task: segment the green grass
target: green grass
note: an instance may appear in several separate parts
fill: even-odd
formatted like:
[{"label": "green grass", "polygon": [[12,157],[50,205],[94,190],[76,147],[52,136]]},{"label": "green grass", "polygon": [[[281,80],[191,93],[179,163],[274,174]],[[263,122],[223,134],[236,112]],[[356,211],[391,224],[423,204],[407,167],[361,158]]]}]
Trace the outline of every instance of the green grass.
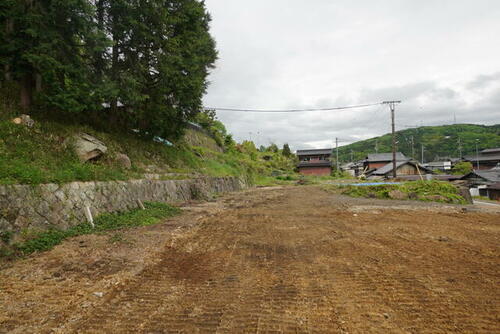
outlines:
[{"label": "green grass", "polygon": [[[32,234],[24,242],[0,249],[0,256],[11,256],[15,255],[19,256],[28,255],[35,252],[47,251],[59,244],[64,240],[76,236],[118,230],[127,228],[152,225],[158,223],[164,219],[180,213],[180,209],[171,206],[163,203],[145,202],[146,210],[137,209],[120,213],[109,213],[103,214],[97,217],[94,222],[95,226],[94,229],[89,223],[83,223],[70,228],[66,230],[53,229]],[[119,238],[115,236],[111,237],[111,242],[117,242]]]},{"label": "green grass", "polygon": [[461,195],[460,197],[458,188],[448,182],[434,181],[417,181],[413,182],[407,182],[402,184],[388,185],[364,186],[354,186],[350,185],[338,187],[343,194],[354,197],[360,197],[386,199],[391,199],[390,193],[397,190],[407,195],[407,199],[413,199],[423,201],[432,201],[448,203],[463,204],[467,204],[466,200]]}]

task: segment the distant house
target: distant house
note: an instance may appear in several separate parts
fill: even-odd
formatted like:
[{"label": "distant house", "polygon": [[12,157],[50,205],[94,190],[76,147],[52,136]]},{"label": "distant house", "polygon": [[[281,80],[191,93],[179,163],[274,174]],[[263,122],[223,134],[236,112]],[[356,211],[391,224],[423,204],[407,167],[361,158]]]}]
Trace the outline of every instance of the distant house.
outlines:
[{"label": "distant house", "polygon": [[491,185],[487,187],[486,191],[489,198],[489,199],[494,200],[500,201],[500,182]]},{"label": "distant house", "polygon": [[297,167],[300,173],[304,175],[331,175],[332,171],[332,162],[330,161],[333,149],[328,149],[302,150],[298,150],[296,154],[297,154],[299,161]]},{"label": "distant house", "polygon": [[[380,168],[386,165],[391,162],[392,164],[393,157],[392,153],[378,153],[374,154],[369,154],[363,161],[363,166],[365,170],[371,170]],[[397,151],[396,156],[396,161],[406,161],[411,160],[402,153]]]},{"label": "distant house", "polygon": [[[428,173],[432,173],[432,171],[420,165],[416,162],[409,160],[405,161],[398,161],[396,164],[396,172],[397,176],[420,175],[424,175]],[[393,163],[391,162],[373,171],[369,172],[369,178],[387,178],[392,177],[393,173]]]},{"label": "distant house", "polygon": [[427,168],[433,171],[450,172],[455,163],[456,163],[461,160],[457,158],[439,158],[439,157],[434,161],[423,164],[422,165]]},{"label": "distant house", "polygon": [[350,162],[341,165],[340,168],[342,171],[348,173],[350,176],[355,177],[359,176],[360,173],[363,169],[363,164],[360,162]]},{"label": "distant house", "polygon": [[464,160],[472,163],[475,169],[483,170],[487,170],[493,168],[500,163],[500,148],[494,148],[488,149],[483,150],[477,155],[469,155],[464,157]]},{"label": "distant house", "polygon": [[490,185],[495,183],[500,182],[500,168],[495,168],[488,170],[476,170],[465,175],[460,179],[466,180],[472,185]]},{"label": "distant house", "polygon": [[468,184],[472,196],[488,196],[487,188],[492,185],[500,182],[500,168],[495,168],[488,170],[476,170],[462,177],[461,180],[467,180]]}]

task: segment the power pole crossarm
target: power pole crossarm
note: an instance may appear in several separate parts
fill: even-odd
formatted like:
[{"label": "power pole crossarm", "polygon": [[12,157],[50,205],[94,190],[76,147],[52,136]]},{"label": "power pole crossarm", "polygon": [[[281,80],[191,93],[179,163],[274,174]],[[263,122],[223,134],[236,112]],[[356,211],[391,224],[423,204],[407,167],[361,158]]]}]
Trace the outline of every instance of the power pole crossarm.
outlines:
[{"label": "power pole crossarm", "polygon": [[397,169],[396,156],[396,148],[395,127],[395,108],[396,104],[400,104],[402,102],[400,101],[385,101],[381,103],[389,105],[391,112],[392,135],[392,140],[393,170],[393,178],[397,178],[397,172],[396,167]]}]

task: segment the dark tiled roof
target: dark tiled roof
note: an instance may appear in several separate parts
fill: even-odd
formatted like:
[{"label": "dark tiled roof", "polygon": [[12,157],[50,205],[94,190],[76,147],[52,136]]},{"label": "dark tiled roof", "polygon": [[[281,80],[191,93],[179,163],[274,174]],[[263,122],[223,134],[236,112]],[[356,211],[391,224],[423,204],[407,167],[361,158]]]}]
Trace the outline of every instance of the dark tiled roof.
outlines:
[{"label": "dark tiled roof", "polygon": [[299,167],[331,167],[332,165],[333,164],[329,161],[316,161],[312,162],[301,162],[296,166]]},{"label": "dark tiled roof", "polygon": [[[393,171],[393,165],[392,163],[388,163],[388,164],[384,166],[379,168],[372,173],[372,175],[385,175],[388,173]],[[413,164],[411,165],[417,166],[417,164],[409,160],[405,160],[407,161],[398,161],[396,164],[396,169],[406,164]],[[423,172],[427,172],[430,171],[426,168],[422,166],[418,165],[419,169]]]},{"label": "dark tiled roof", "polygon": [[478,176],[490,182],[500,182],[500,170],[498,169],[492,169],[490,170],[476,170],[464,176],[462,179],[467,179],[472,176]]},{"label": "dark tiled roof", "polygon": [[[392,161],[393,158],[392,153],[378,153],[374,154],[368,154],[366,161],[371,162],[379,162]],[[409,159],[402,153],[397,151],[396,156],[396,160],[399,161],[406,161]]]},{"label": "dark tiled roof", "polygon": [[295,153],[299,156],[314,155],[331,155],[333,150],[334,149],[330,148],[328,149],[323,149],[305,150],[297,150],[297,153]]},{"label": "dark tiled roof", "polygon": [[481,153],[485,154],[498,153],[500,154],[500,148],[493,148],[489,149],[486,149],[481,151]]},{"label": "dark tiled roof", "polygon": [[500,161],[500,154],[489,154],[487,155],[480,155],[477,157],[474,155],[465,156],[464,159],[465,160],[472,162],[480,161]]},{"label": "dark tiled roof", "polygon": [[491,189],[500,190],[500,182],[496,183],[495,183],[489,186],[488,188]]}]

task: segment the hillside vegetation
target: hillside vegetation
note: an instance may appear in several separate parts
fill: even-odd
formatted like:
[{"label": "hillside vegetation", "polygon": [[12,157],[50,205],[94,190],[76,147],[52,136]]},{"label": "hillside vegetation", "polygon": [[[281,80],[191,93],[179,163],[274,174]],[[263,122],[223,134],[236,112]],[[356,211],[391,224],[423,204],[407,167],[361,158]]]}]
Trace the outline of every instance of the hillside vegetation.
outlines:
[{"label": "hillside vegetation", "polygon": [[[463,156],[476,153],[476,139],[479,150],[496,147],[500,147],[500,124],[490,126],[466,124],[457,124],[455,125],[429,126],[414,128],[398,131],[396,134],[396,139],[398,143],[398,151],[403,152],[406,156],[421,160],[422,152],[421,146],[424,145],[424,161],[431,161],[438,157],[459,157],[460,153],[459,146],[461,142]],[[391,137],[391,133],[381,136],[343,146],[339,150],[339,159],[344,162],[350,161],[352,149],[354,160],[364,159],[368,153],[375,153],[377,148],[379,153],[392,151]],[[412,148],[412,137],[413,139],[413,151]]]},{"label": "hillside vegetation", "polygon": [[[0,122],[0,184],[18,184],[61,183],[73,181],[91,181],[122,180],[143,178],[145,174],[155,174],[162,179],[178,179],[202,176],[236,176],[246,178],[252,181],[272,174],[293,173],[294,159],[286,157],[279,151],[259,152],[251,142],[238,144],[226,137],[226,147],[220,147],[212,137],[201,132],[188,130],[183,139],[177,141],[171,146],[138,136],[131,131],[127,133],[98,131],[88,126],[73,124],[63,124],[48,120],[36,120],[33,128],[17,125],[4,117]],[[106,144],[108,151],[103,157],[95,161],[82,163],[74,152],[70,140],[73,135],[81,132],[90,134]],[[126,154],[133,164],[129,170],[118,163],[116,157],[118,153]]]}]

